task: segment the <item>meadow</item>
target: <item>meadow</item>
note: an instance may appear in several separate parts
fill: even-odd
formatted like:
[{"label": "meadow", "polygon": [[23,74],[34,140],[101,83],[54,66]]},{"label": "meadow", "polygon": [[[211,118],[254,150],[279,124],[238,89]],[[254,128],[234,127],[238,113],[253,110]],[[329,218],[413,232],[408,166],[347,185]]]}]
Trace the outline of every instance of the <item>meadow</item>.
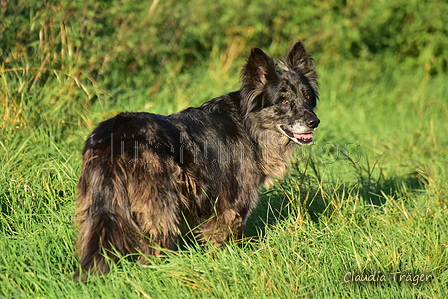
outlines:
[{"label": "meadow", "polygon": [[[353,1],[331,0],[317,1],[227,0],[212,2],[202,0],[180,1],[28,1],[19,0],[0,2],[0,298],[15,298],[446,298],[448,294],[448,30],[448,3],[441,1],[398,0],[394,1]],[[268,188],[262,187],[259,206],[251,216],[244,238],[221,249],[195,245],[180,251],[166,253],[167,257],[147,265],[140,265],[125,257],[112,266],[111,273],[103,279],[94,277],[84,284],[72,280],[78,262],[75,252],[76,228],[73,223],[77,183],[81,168],[81,151],[85,139],[98,123],[122,111],[141,111],[169,114],[239,89],[239,72],[253,46],[260,47],[273,57],[281,58],[292,42],[301,38],[314,58],[320,84],[317,114],[321,120],[313,145],[299,148],[291,163],[291,174]]]}]

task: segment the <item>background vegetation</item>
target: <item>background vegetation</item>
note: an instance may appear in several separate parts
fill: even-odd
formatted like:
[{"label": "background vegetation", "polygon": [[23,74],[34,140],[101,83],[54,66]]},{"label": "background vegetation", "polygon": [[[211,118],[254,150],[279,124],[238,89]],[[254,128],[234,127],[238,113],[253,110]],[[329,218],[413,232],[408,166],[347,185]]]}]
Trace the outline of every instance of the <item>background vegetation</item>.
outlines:
[{"label": "background vegetation", "polygon": [[[17,1],[0,1],[0,296],[7,298],[293,298],[301,297],[445,298],[448,290],[448,219],[447,214],[448,116],[448,3],[444,1],[401,0],[391,1],[298,0],[148,1]],[[313,146],[299,149],[289,177],[262,191],[260,205],[251,218],[245,240],[220,250],[194,248],[174,253],[150,266],[142,266],[123,259],[104,280],[94,279],[85,285],[71,280],[78,261],[74,254],[75,228],[72,223],[77,180],[80,174],[81,150],[87,134],[101,121],[121,111],[145,111],[168,114],[239,88],[238,73],[252,46],[258,46],[279,59],[297,38],[303,39],[320,75],[321,98],[317,112],[322,121]],[[416,284],[392,279],[397,271],[403,274],[426,274],[434,277],[429,282]],[[369,275],[377,273],[386,274],[386,282],[368,283],[352,282],[348,273]]]}]

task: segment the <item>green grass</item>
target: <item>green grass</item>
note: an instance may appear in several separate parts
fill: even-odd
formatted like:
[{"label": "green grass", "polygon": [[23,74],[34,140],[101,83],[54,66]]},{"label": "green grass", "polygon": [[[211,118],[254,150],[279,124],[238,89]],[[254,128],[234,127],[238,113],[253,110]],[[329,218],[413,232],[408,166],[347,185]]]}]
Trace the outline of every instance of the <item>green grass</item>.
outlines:
[{"label": "green grass", "polygon": [[[448,87],[446,29],[442,20],[448,10],[448,5],[441,2],[399,1],[393,3],[362,1],[351,3],[327,0],[314,4],[285,1],[278,4],[271,1],[223,1],[222,5],[197,0],[181,4],[175,1],[154,1],[154,9],[134,1],[121,1],[111,5],[102,1],[69,4],[31,1],[2,5],[0,13],[5,25],[1,28],[0,107],[0,297],[9,298],[393,298],[445,298],[448,294],[448,177],[446,167],[448,163]],[[72,280],[77,263],[74,245],[77,231],[72,222],[75,207],[76,185],[81,170],[81,150],[87,134],[101,121],[121,111],[144,111],[169,114],[237,89],[239,70],[252,46],[261,46],[270,54],[280,57],[293,41],[300,36],[316,60],[321,96],[317,112],[321,121],[313,146],[299,148],[291,163],[291,174],[268,189],[262,188],[260,204],[249,220],[245,239],[221,249],[193,247],[179,252],[167,252],[167,257],[144,267],[123,257],[105,279],[93,278],[86,284]],[[370,282],[349,281],[360,274],[376,274],[386,281]],[[432,278],[425,283],[400,282],[398,272],[406,279],[422,274]]]}]

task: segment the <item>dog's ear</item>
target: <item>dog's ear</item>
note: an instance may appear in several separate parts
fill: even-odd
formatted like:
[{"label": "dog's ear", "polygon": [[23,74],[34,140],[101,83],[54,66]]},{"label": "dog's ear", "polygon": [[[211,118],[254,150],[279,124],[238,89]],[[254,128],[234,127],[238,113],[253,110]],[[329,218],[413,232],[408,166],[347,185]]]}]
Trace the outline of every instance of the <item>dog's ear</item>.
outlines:
[{"label": "dog's ear", "polygon": [[242,69],[242,81],[243,85],[248,86],[252,86],[258,88],[262,88],[268,81],[275,80],[277,76],[273,59],[266,54],[259,48],[253,47],[246,66]]},{"label": "dog's ear", "polygon": [[316,85],[317,74],[314,69],[313,60],[306,50],[302,41],[297,39],[292,45],[285,55],[285,59],[279,62],[279,67],[285,70],[293,70],[298,71],[310,79]]},{"label": "dog's ear", "polygon": [[242,107],[244,112],[247,113],[257,106],[262,105],[262,103],[257,103],[253,100],[261,93],[268,82],[274,82],[278,80],[278,75],[276,71],[276,67],[273,59],[263,52],[261,49],[254,47],[252,49],[246,65],[242,69],[241,75],[243,98]]}]

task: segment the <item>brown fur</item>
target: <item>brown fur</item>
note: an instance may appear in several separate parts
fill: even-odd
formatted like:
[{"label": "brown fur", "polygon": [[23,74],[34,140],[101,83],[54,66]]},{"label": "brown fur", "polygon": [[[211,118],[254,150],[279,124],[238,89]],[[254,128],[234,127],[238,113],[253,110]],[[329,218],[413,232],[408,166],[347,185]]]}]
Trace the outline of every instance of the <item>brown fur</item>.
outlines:
[{"label": "brown fur", "polygon": [[273,60],[258,48],[253,48],[241,75],[242,85],[240,90],[211,100],[196,108],[189,108],[177,114],[166,116],[147,113],[122,113],[101,123],[88,137],[83,153],[83,168],[79,183],[77,222],[79,229],[78,248],[81,259],[80,268],[75,275],[85,279],[89,273],[105,274],[110,270],[105,256],[116,261],[117,256],[135,252],[157,256],[163,248],[169,248],[183,236],[193,231],[202,240],[221,246],[230,238],[239,238],[244,231],[247,218],[257,202],[259,184],[272,182],[272,177],[282,177],[288,169],[286,158],[291,155],[296,144],[310,144],[312,133],[320,122],[313,111],[318,97],[316,75],[311,58],[300,41],[296,41],[291,47],[277,70]]}]

